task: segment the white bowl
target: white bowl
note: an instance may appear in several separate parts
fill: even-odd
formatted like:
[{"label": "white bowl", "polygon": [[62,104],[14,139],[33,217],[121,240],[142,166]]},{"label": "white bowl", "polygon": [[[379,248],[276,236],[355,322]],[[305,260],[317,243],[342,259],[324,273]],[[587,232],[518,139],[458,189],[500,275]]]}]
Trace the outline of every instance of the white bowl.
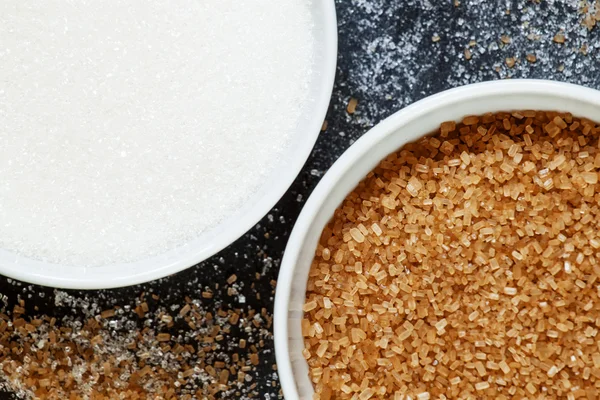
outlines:
[{"label": "white bowl", "polygon": [[302,355],[304,343],[301,331],[302,307],[304,303],[309,271],[321,232],[341,202],[356,186],[382,159],[402,146],[434,131],[442,122],[450,120],[460,121],[464,116],[482,114],[489,112],[531,109],[542,110],[564,111],[596,121],[600,119],[600,91],[569,84],[537,80],[506,80],[471,85],[449,90],[414,103],[388,118],[372,129],[352,145],[335,163],[322,179],[307,201],[296,223],[287,245],[278,280],[275,302],[274,332],[277,363],[280,380],[286,400],[312,399],[313,387],[308,375],[308,365]]},{"label": "white bowl", "polygon": [[111,288],[132,285],[157,279],[177,272],[201,262],[231,244],[258,222],[281,198],[295,179],[309,156],[318,136],[329,105],[335,76],[337,56],[337,25],[334,0],[320,0],[310,2],[314,25],[313,30],[315,51],[308,103],[304,107],[297,129],[287,152],[281,156],[281,163],[274,169],[275,173],[264,184],[262,188],[237,213],[184,246],[158,256],[132,263],[117,264],[93,268],[84,268],[46,263],[28,259],[0,249],[0,274],[16,279],[41,285],[66,288],[85,289]]}]

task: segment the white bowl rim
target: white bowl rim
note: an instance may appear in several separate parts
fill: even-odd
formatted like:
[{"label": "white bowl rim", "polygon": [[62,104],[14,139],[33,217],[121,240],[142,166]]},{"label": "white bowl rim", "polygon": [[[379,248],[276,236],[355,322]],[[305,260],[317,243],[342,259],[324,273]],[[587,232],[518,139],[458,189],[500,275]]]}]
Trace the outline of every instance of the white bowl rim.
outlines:
[{"label": "white bowl rim", "polygon": [[[199,246],[185,245],[179,248],[152,258],[133,263],[116,264],[92,268],[74,267],[47,263],[17,256],[0,248],[0,259],[10,261],[0,263],[0,275],[25,282],[50,287],[87,290],[98,289],[107,289],[134,285],[151,281],[165,277],[191,267],[209,258],[233,243],[260,221],[276,204],[283,196],[298,176],[310,155],[321,131],[322,124],[326,117],[333,89],[337,67],[337,53],[338,39],[335,0],[319,0],[322,19],[326,22],[322,27],[322,36],[315,38],[322,47],[320,69],[315,73],[321,83],[319,92],[311,93],[312,109],[316,110],[304,131],[303,146],[294,150],[295,158],[287,160],[286,169],[278,171],[277,185],[271,186],[267,193],[261,196],[250,211],[236,215],[236,223],[228,225],[226,230],[217,228],[210,243],[203,243]],[[144,262],[155,264],[149,268],[145,268]]]},{"label": "white bowl rim", "polygon": [[372,128],[354,143],[337,159],[318,184],[307,200],[288,239],[277,282],[274,310],[274,336],[276,359],[280,383],[285,398],[289,400],[298,400],[299,396],[291,363],[288,338],[288,316],[292,283],[296,267],[296,263],[310,227],[318,212],[320,207],[340,179],[353,167],[354,163],[366,154],[376,144],[385,137],[397,131],[397,127],[401,126],[439,108],[455,103],[457,99],[464,100],[497,95],[533,94],[542,96],[559,93],[566,98],[573,98],[595,104],[600,108],[600,91],[575,84],[548,80],[528,79],[509,79],[476,83],[450,89],[424,98],[400,110],[388,117]]}]

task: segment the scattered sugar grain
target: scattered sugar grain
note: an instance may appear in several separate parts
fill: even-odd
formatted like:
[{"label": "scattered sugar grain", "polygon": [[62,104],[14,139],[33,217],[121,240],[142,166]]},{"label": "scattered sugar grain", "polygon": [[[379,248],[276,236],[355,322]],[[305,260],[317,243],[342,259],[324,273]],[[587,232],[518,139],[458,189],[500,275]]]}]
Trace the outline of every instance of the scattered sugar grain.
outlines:
[{"label": "scattered sugar grain", "polygon": [[[12,310],[0,309],[0,392],[7,390],[25,399],[96,399],[100,400],[183,399],[238,399],[249,400],[264,395],[254,382],[259,373],[263,373],[261,356],[266,340],[272,341],[271,325],[272,318],[265,309],[258,311],[248,307],[243,310],[222,304],[218,306],[204,305],[201,299],[187,298],[183,306],[166,308],[157,304],[158,296],[152,296],[150,305],[143,294],[132,303],[114,308],[112,315],[101,311],[96,304],[61,291],[55,291],[55,305],[59,308],[68,307],[76,316],[67,315],[58,320],[45,315],[32,316],[25,313],[24,302]],[[177,309],[188,311],[177,313]]]}]

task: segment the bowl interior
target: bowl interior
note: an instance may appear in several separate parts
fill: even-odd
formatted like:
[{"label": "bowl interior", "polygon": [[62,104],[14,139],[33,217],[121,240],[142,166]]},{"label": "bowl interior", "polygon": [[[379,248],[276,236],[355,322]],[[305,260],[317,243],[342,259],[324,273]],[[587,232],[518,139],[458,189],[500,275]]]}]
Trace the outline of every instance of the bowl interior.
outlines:
[{"label": "bowl interior", "polygon": [[447,91],[420,101],[391,116],[362,137],[339,159],[323,178],[309,199],[300,216],[288,243],[278,282],[275,310],[275,339],[279,374],[286,400],[312,399],[313,387],[308,376],[308,365],[301,353],[304,347],[301,325],[308,275],[318,241],[323,229],[340,203],[356,186],[383,158],[406,144],[432,132],[444,121],[453,120],[459,121],[467,115],[478,115],[488,112],[532,109],[570,112],[574,115],[598,121],[600,117],[600,92],[578,86],[547,81],[522,80],[518,81],[500,81],[471,85]]},{"label": "bowl interior", "polygon": [[308,102],[302,106],[302,113],[296,130],[286,152],[280,158],[279,164],[273,168],[273,174],[242,208],[214,228],[207,231],[185,245],[158,256],[132,263],[116,264],[93,268],[86,268],[46,263],[18,256],[10,252],[0,249],[0,274],[23,281],[48,286],[79,289],[93,289],[119,287],[141,283],[167,276],[201,262],[234,242],[262,218],[284,194],[300,171],[311,151],[317,138],[329,104],[335,75],[337,52],[337,24],[333,0],[310,1],[311,11],[313,18],[314,55]]}]

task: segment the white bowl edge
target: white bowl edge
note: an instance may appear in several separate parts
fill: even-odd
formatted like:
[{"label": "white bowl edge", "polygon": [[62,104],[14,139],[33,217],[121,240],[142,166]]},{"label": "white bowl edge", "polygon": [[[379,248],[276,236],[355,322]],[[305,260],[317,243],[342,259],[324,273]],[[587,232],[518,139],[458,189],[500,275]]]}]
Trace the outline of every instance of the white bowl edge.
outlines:
[{"label": "white bowl edge", "polygon": [[354,143],[334,164],[324,176],[308,199],[299,216],[287,244],[279,275],[275,300],[274,324],[275,346],[279,376],[285,399],[290,400],[312,400],[313,388],[308,376],[308,366],[301,353],[304,345],[300,326],[309,270],[321,232],[335,210],[351,190],[386,156],[406,144],[432,132],[444,121],[453,120],[458,121],[467,115],[477,115],[489,112],[531,109],[564,111],[596,121],[600,121],[600,91],[571,84],[541,80],[506,80],[473,84],[449,90],[421,100],[392,115],[376,126]]},{"label": "white bowl edge", "polygon": [[45,286],[74,289],[105,289],[133,285],[161,278],[183,270],[205,260],[231,244],[260,221],[281,198],[296,178],[307,160],[319,135],[330,101],[336,72],[337,56],[337,21],[334,0],[314,0],[310,2],[314,17],[315,56],[310,98],[288,151],[281,158],[281,165],[277,166],[273,175],[243,208],[213,229],[203,233],[196,239],[183,246],[163,254],[136,262],[109,265],[95,268],[86,268],[46,263],[18,256],[0,248],[0,274],[14,279]]}]

